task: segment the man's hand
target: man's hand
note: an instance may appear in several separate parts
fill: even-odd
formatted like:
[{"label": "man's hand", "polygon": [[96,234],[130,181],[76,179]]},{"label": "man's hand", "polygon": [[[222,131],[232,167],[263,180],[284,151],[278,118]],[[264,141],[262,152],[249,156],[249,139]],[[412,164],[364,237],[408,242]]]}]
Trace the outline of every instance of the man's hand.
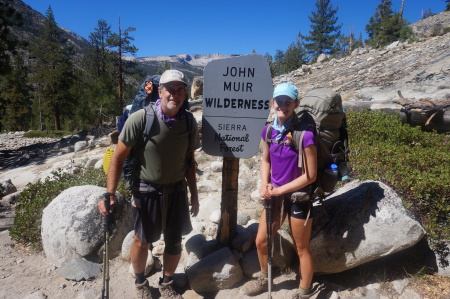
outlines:
[{"label": "man's hand", "polygon": [[193,196],[191,193],[191,208],[190,210],[191,216],[196,217],[198,215],[199,209],[199,205],[198,194],[197,196]]},{"label": "man's hand", "polygon": [[[113,213],[114,209],[115,200],[115,196],[111,194],[105,193],[105,200],[102,200],[98,202],[98,208],[101,214],[101,215],[106,216]],[[109,204],[106,202],[109,198]]]}]

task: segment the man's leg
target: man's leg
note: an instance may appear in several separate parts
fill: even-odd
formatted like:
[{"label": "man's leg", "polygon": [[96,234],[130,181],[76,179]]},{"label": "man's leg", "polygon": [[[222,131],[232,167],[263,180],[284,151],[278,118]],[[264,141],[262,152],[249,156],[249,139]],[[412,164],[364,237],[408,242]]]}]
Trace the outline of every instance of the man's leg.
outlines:
[{"label": "man's leg", "polygon": [[164,275],[169,277],[173,276],[178,265],[181,255],[182,254],[173,255],[168,253],[164,253],[163,256],[163,273]]},{"label": "man's leg", "polygon": [[[131,256],[131,261],[134,272],[137,276],[137,280],[141,280],[143,278],[139,279],[138,278],[138,274],[144,274],[146,263],[148,256],[148,254],[149,244],[141,241],[138,237],[135,236],[132,245],[130,254]],[[144,281],[137,281],[138,283],[142,283]]]}]

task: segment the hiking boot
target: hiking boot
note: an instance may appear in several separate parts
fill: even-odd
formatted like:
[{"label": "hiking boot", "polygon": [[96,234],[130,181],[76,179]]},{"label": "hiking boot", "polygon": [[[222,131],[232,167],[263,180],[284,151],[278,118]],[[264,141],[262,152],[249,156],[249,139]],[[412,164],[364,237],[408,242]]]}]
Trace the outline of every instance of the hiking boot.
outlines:
[{"label": "hiking boot", "polygon": [[164,299],[173,299],[171,298],[179,299],[183,299],[183,297],[174,290],[172,286],[173,282],[173,280],[169,281],[171,282],[163,283],[162,281],[162,277],[159,281],[159,287],[158,285],[161,294],[161,298]]},{"label": "hiking boot", "polygon": [[145,282],[141,284],[135,284],[136,290],[136,294],[138,299],[152,299],[152,295],[151,294],[148,280],[145,280]]},{"label": "hiking boot", "polygon": [[241,293],[245,295],[251,296],[256,295],[263,292],[263,291],[267,291],[268,287],[268,278],[265,278],[261,276],[256,279],[257,280],[252,280],[244,284],[240,290]]},{"label": "hiking boot", "polygon": [[312,293],[311,288],[306,291],[307,292],[300,291],[298,288],[292,296],[291,299],[309,299]]}]

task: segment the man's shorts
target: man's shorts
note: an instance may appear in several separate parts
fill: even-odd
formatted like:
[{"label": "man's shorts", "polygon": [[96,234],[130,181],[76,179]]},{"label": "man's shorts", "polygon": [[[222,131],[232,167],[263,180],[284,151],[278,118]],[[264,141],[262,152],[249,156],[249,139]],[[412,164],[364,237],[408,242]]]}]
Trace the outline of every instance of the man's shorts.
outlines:
[{"label": "man's shorts", "polygon": [[[135,235],[142,241],[146,243],[152,243],[160,239],[162,233],[168,233],[180,236],[189,233],[192,229],[189,213],[189,208],[187,199],[186,188],[177,188],[168,192],[166,200],[164,199],[162,187],[157,189],[152,186],[148,185],[148,189],[144,192],[137,190],[132,190],[132,213],[134,221],[134,227]],[[167,204],[166,220],[164,217],[164,204]],[[162,224],[165,220],[165,225]]]}]

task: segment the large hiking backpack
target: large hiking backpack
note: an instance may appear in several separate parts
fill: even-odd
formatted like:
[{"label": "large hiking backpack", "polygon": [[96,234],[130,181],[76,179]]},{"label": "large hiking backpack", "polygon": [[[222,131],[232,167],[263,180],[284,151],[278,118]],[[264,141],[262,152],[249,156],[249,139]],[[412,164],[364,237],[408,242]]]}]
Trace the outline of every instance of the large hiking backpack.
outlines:
[{"label": "large hiking backpack", "polygon": [[[338,181],[343,181],[349,178],[351,167],[348,156],[349,152],[348,145],[348,136],[346,128],[346,116],[342,104],[341,95],[327,88],[320,88],[309,91],[305,96],[300,99],[300,104],[297,109],[297,113],[300,123],[311,128],[316,137],[318,159],[317,164],[318,169],[316,182],[314,184],[314,197],[324,198],[326,193],[334,191],[336,185]],[[300,143],[302,140],[301,136],[301,131],[294,131],[293,138],[298,149],[300,157],[302,147]],[[338,175],[334,175],[329,171],[332,164],[337,165]],[[299,165],[301,163],[299,158]]]}]

